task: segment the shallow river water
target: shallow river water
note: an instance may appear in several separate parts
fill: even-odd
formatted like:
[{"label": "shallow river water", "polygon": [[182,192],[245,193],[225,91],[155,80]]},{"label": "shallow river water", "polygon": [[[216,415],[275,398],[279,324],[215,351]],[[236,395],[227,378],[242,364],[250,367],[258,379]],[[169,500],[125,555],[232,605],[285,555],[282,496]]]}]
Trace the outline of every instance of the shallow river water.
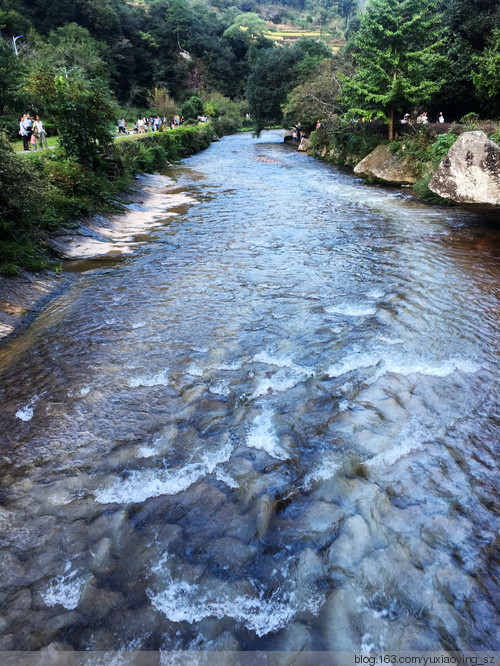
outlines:
[{"label": "shallow river water", "polygon": [[0,649],[35,650],[50,644],[81,650],[199,650],[498,649],[498,533],[499,356],[500,229],[466,213],[425,204],[400,191],[364,185],[351,174],[312,159],[284,145],[278,132],[256,139],[246,134],[231,137],[149,179],[151,185],[184,191],[190,198],[144,239],[133,256],[79,273],[23,333],[0,350],[0,456]]}]

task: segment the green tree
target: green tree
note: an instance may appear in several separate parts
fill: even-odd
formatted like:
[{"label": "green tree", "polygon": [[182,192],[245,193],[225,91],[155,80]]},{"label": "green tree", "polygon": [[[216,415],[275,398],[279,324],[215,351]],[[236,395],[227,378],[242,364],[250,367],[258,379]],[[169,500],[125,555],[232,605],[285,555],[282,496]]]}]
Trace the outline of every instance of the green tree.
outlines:
[{"label": "green tree", "polygon": [[108,49],[105,44],[92,38],[88,30],[75,23],[72,23],[51,31],[48,37],[36,36],[33,43],[33,72],[42,73],[46,70],[67,75],[70,70],[79,69],[86,78],[93,79],[98,77],[104,79],[109,79],[109,67],[105,60]]},{"label": "green tree", "polygon": [[181,108],[181,113],[185,119],[196,119],[198,115],[203,115],[203,103],[201,99],[197,96],[191,96],[188,100],[184,102]]},{"label": "green tree", "polygon": [[249,12],[248,13],[238,14],[234,19],[233,23],[223,33],[225,37],[240,39],[248,45],[248,57],[251,61],[253,54],[255,45],[264,35],[267,30],[267,23],[255,13]]},{"label": "green tree", "polygon": [[163,116],[166,116],[171,121],[177,110],[177,104],[169,94],[167,89],[157,87],[149,94],[148,98],[151,106]]},{"label": "green tree", "polygon": [[263,51],[258,58],[247,80],[246,94],[257,136],[267,126],[283,123],[282,105],[286,102],[287,96],[297,82],[295,70],[296,65],[304,58],[304,52],[300,49],[292,47],[283,47]]},{"label": "green tree", "polygon": [[24,74],[21,67],[20,60],[15,54],[14,50],[11,44],[7,43],[0,39],[0,115],[4,114],[8,108],[12,108],[17,100],[24,78]]},{"label": "green tree", "polygon": [[349,59],[341,60],[338,56],[333,60],[329,58],[324,60],[310,77],[294,88],[288,96],[284,109],[284,117],[290,125],[299,123],[304,126],[310,126],[315,125],[317,121],[331,118],[333,115],[342,113],[345,109],[340,102],[342,87],[339,77],[339,73],[350,74],[352,70],[352,64]]},{"label": "green tree", "polygon": [[67,77],[59,75],[55,78],[52,94],[49,98],[50,109],[58,128],[60,144],[68,156],[72,157],[85,166],[95,167],[99,160],[99,153],[113,142],[118,109],[111,95],[107,82],[100,79],[86,80],[77,70]]},{"label": "green tree", "polygon": [[389,125],[389,140],[393,138],[394,115],[396,111],[403,111],[409,107],[428,101],[440,87],[439,65],[444,61],[439,51],[444,40],[434,0],[371,0],[361,19],[361,28],[355,39],[355,51],[356,72],[352,78],[344,80],[345,85],[343,96],[349,109],[347,114],[370,119],[381,119]]},{"label": "green tree", "polygon": [[99,153],[113,141],[118,110],[110,90],[107,66],[103,59],[105,46],[92,38],[87,30],[73,23],[51,32],[48,38],[39,39],[35,41],[33,65],[27,84],[35,103],[54,119],[59,135],[60,144],[68,156],[89,167],[93,167],[98,163]]},{"label": "green tree", "polygon": [[475,63],[478,69],[473,74],[473,79],[475,86],[489,98],[500,96],[500,29],[496,29],[493,35],[491,46],[485,49],[482,56],[476,58]]},{"label": "green tree", "polygon": [[438,6],[446,32],[445,52],[446,58],[442,70],[444,82],[435,104],[445,111],[445,116],[459,118],[470,111],[479,111],[485,102],[489,106],[490,100],[484,98],[482,89],[475,87],[473,80],[473,71],[477,66],[477,60],[494,40],[491,33],[500,23],[500,0],[438,0]]}]

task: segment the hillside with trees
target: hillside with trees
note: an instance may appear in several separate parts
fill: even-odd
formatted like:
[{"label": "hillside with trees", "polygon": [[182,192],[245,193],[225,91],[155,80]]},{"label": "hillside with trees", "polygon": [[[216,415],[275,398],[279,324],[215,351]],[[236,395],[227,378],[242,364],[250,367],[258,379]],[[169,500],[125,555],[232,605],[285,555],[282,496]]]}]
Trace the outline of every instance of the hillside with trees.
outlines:
[{"label": "hillside with trees", "polygon": [[[391,139],[395,119],[425,110],[432,119],[442,111],[448,121],[458,121],[468,114],[483,119],[500,118],[500,0],[280,0],[211,0],[211,4],[200,0],[0,0],[0,125],[11,141],[18,139],[19,119],[24,112],[42,115],[49,134],[57,135],[59,148],[49,156],[41,154],[0,173],[4,201],[0,205],[0,258],[16,256],[10,263],[24,264],[16,248],[37,246],[41,230],[101,208],[113,198],[105,177],[104,151],[114,143],[118,117],[131,123],[142,115],[158,114],[171,120],[177,114],[195,126],[199,115],[208,116],[214,133],[221,135],[243,127],[260,133],[266,127],[300,125],[307,134],[321,121],[323,133],[350,148],[356,144],[366,153],[372,144],[357,121],[376,121],[388,126]],[[7,191],[14,171],[37,189],[38,212],[19,212],[20,202],[13,204]],[[135,162],[136,168],[159,163],[159,151],[152,146]],[[7,156],[9,148],[5,140],[1,144],[6,163],[18,158]],[[12,226],[16,214],[23,223],[23,227]]]}]

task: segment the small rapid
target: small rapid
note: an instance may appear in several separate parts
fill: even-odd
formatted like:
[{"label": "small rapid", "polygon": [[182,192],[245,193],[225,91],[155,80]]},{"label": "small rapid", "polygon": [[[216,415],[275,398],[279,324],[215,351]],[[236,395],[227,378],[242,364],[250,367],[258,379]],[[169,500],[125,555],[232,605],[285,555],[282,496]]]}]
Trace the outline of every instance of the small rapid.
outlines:
[{"label": "small rapid", "polygon": [[[140,204],[130,211],[133,226],[141,229],[130,255],[71,275],[66,291],[53,300],[26,330],[0,350],[1,447],[0,496],[1,650],[36,650],[50,645],[67,650],[499,650],[497,542],[498,529],[499,359],[500,230],[477,217],[455,209],[426,205],[405,192],[364,184],[347,171],[316,161],[285,146],[278,131],[256,139],[247,134],[231,136],[155,176],[154,225],[142,228]],[[181,202],[169,211],[168,197]]]}]

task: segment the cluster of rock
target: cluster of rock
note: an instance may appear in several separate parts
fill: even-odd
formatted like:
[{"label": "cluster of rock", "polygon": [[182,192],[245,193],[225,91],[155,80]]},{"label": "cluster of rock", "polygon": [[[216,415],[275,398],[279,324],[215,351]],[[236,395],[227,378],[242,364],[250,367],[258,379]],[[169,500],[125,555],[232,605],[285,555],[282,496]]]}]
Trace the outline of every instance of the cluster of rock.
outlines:
[{"label": "cluster of rock", "polygon": [[[490,140],[483,131],[470,131],[462,134],[450,149],[433,175],[429,185],[430,190],[441,197],[476,211],[500,218],[500,146]],[[354,172],[361,177],[396,186],[411,186],[419,179],[420,175],[411,157],[405,154],[404,150],[400,150],[395,154],[391,153],[388,145],[380,145],[354,167]]]}]

